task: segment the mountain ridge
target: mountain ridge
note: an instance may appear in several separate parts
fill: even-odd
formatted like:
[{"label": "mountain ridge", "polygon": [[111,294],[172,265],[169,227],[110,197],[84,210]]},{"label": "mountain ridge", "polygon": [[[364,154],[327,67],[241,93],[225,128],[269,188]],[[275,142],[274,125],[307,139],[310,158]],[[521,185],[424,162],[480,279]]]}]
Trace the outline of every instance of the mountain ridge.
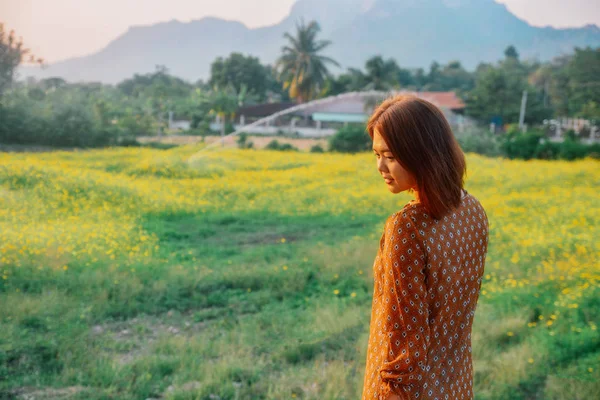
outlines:
[{"label": "mountain ridge", "polygon": [[[209,16],[183,23],[175,19],[154,24],[132,26],[101,49],[89,55],[71,58],[51,64],[48,68],[23,67],[19,70],[23,77],[32,76],[39,78],[59,76],[69,81],[98,81],[106,83],[116,83],[137,73],[141,74],[154,71],[155,65],[165,65],[172,74],[191,81],[208,78],[212,61],[219,56],[226,56],[235,51],[256,56],[265,64],[272,64],[280,54],[280,49],[285,43],[284,32],[294,32],[297,21],[315,19],[323,26],[320,38],[333,41],[324,52],[340,62],[344,67],[362,68],[367,59],[377,54],[394,58],[405,68],[427,67],[434,61],[443,63],[458,59],[467,69],[473,69],[479,62],[493,62],[502,57],[503,49],[513,44],[524,58],[535,58],[545,61],[557,56],[572,52],[574,47],[600,46],[600,27],[590,24],[577,28],[534,27],[511,13],[505,5],[489,0],[299,0],[292,7],[289,15],[276,24],[257,28],[249,28],[241,22]],[[340,69],[333,68],[331,72],[340,73]]]}]

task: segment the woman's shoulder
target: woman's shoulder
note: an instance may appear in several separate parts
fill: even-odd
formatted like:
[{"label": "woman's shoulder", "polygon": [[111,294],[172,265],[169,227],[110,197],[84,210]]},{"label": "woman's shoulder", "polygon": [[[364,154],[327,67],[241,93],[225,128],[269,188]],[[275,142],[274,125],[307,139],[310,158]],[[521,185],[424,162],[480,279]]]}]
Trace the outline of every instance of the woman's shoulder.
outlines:
[{"label": "woman's shoulder", "polygon": [[474,213],[481,217],[483,216],[487,217],[480,202],[472,195],[465,191],[465,196],[461,197],[461,202],[459,206],[451,210],[445,215],[438,219],[434,218],[428,211],[424,205],[416,200],[412,200],[407,203],[399,210],[389,215],[386,221],[386,227],[391,226],[387,224],[399,224],[406,227],[408,231],[418,231],[421,235],[425,235],[429,231],[428,227],[433,227],[440,223],[449,222],[454,219],[460,218],[467,215],[471,215]]},{"label": "woman's shoulder", "polygon": [[431,218],[427,213],[427,211],[423,205],[413,200],[409,202],[401,209],[392,213],[386,220],[386,228],[397,225],[402,229],[399,233],[409,234],[417,229],[417,227],[423,220],[427,220]]}]

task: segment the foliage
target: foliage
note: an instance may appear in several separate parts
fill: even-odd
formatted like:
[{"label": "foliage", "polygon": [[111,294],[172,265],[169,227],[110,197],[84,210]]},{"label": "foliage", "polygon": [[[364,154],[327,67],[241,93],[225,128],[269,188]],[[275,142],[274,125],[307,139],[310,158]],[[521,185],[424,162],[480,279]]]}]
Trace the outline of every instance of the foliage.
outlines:
[{"label": "foliage", "polygon": [[5,98],[5,104],[0,105],[0,142],[10,144],[36,144],[65,147],[92,147],[105,146],[117,143],[119,136],[129,134],[113,124],[107,115],[108,111],[100,100],[96,100],[93,107],[86,106],[88,94],[78,90],[68,93],[54,92],[47,95],[42,102],[32,98],[25,92],[15,92]]},{"label": "foliage", "polygon": [[365,63],[365,72],[355,68],[348,68],[347,72],[340,74],[337,78],[328,80],[328,94],[339,94],[347,91],[378,90],[382,91],[401,88],[428,91],[456,91],[462,94],[472,89],[474,85],[474,75],[464,69],[459,61],[451,61],[443,67],[437,62],[432,63],[428,74],[422,69],[411,70],[402,68],[391,58],[385,60],[380,56],[374,56]]},{"label": "foliage", "polygon": [[525,122],[530,124],[539,123],[552,115],[552,110],[544,104],[543,95],[538,88],[529,84],[527,79],[530,72],[537,67],[521,63],[509,47],[505,53],[509,55],[506,59],[494,65],[479,65],[474,89],[466,95],[466,111],[468,115],[486,123],[493,121],[500,125],[519,121],[522,95],[524,91],[528,92]]},{"label": "foliage", "polygon": [[321,153],[325,152],[325,151],[322,146],[318,145],[315,145],[311,146],[310,151],[312,153]]},{"label": "foliage", "polygon": [[259,101],[264,101],[268,90],[270,69],[260,63],[258,58],[250,56],[245,56],[239,53],[232,53],[229,57],[225,59],[221,57],[217,58],[211,65],[211,74],[209,82],[210,86],[224,88],[230,86],[238,93],[245,87],[249,94],[255,95]]},{"label": "foliage", "polygon": [[40,58],[35,58],[29,49],[25,48],[22,39],[17,39],[14,30],[7,33],[2,23],[0,21],[0,97],[11,85],[13,81],[16,68],[24,61],[26,60],[32,63],[42,64],[43,60]]},{"label": "foliage", "polygon": [[317,35],[320,31],[320,26],[316,21],[312,21],[306,26],[303,21],[296,25],[297,32],[295,37],[288,33],[283,34],[289,43],[282,47],[282,54],[277,61],[276,66],[279,73],[279,79],[284,83],[284,89],[288,89],[290,98],[296,99],[300,102],[311,100],[318,96],[324,90],[326,78],[330,75],[326,64],[339,66],[338,62],[319,53],[332,43],[327,40],[316,40]]},{"label": "foliage", "polygon": [[248,134],[244,132],[241,132],[238,136],[237,140],[236,141],[238,145],[238,148],[242,149],[246,149],[253,148],[253,142],[249,142],[248,139]]},{"label": "foliage", "polygon": [[136,74],[131,78],[123,81],[117,85],[117,88],[122,91],[125,95],[135,97],[149,97],[160,98],[164,100],[175,97],[183,97],[189,95],[192,85],[177,77],[171,75],[166,67],[161,65],[157,65],[154,72],[142,75]]},{"label": "foliage", "polygon": [[275,139],[271,141],[265,146],[265,149],[269,150],[288,151],[299,151],[296,147],[289,143],[281,143],[277,140]]},{"label": "foliage", "polygon": [[369,150],[372,144],[372,140],[366,131],[366,127],[362,125],[351,124],[340,129],[334,135],[329,138],[329,151],[349,153],[355,153]]},{"label": "foliage", "polygon": [[535,158],[542,159],[561,159],[571,161],[589,156],[597,158],[600,156],[600,144],[588,144],[582,143],[572,135],[561,142],[551,142],[542,131],[531,131],[522,133],[515,129],[508,132],[502,139],[501,147],[505,155],[511,159],[522,159],[527,160]]},{"label": "foliage", "polygon": [[567,67],[569,95],[569,109],[572,113],[591,118],[598,117],[598,104],[600,104],[600,47],[593,49],[589,47],[585,49],[576,48],[570,62]]},{"label": "foliage", "polygon": [[486,129],[474,128],[463,132],[455,133],[456,138],[460,145],[463,151],[467,153],[470,152],[488,156],[498,156],[502,154],[502,151],[500,147],[500,141],[498,140],[498,136]]}]

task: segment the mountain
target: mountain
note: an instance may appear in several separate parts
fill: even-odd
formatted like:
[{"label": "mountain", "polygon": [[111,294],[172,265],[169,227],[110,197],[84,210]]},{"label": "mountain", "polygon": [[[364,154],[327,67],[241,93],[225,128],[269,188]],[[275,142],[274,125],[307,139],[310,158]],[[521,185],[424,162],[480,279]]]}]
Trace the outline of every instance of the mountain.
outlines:
[{"label": "mountain", "polygon": [[506,47],[514,44],[523,59],[534,58],[544,61],[563,54],[571,53],[574,47],[600,46],[600,28],[594,24],[579,28],[558,29],[550,27],[534,27],[510,13],[505,6],[492,0],[298,0],[292,8],[289,16],[276,25],[254,29],[250,29],[241,23],[211,17],[184,23],[175,20],[148,26],[132,27],[95,54],[54,63],[47,68],[25,67],[20,69],[21,77],[34,76],[38,78],[59,76],[71,81],[96,81],[116,83],[137,73],[153,72],[157,64],[166,66],[172,74],[192,81],[208,78],[212,61],[219,56],[226,56],[235,51],[258,56],[263,63],[272,64],[279,56],[285,32],[295,32],[295,24],[302,18],[306,21],[316,19],[322,26],[322,38],[334,42],[325,52],[344,66],[362,68],[366,60],[376,54],[394,58],[405,68],[422,67],[427,68],[434,60],[443,63],[458,59],[467,69],[473,69],[479,62],[492,62],[501,58]]}]

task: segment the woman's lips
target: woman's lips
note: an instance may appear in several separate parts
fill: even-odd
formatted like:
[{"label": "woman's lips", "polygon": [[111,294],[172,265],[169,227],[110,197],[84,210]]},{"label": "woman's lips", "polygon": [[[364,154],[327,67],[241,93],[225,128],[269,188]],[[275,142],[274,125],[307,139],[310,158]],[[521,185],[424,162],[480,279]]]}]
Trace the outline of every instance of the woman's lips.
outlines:
[{"label": "woman's lips", "polygon": [[384,179],[387,184],[391,184],[389,183],[393,182],[393,179],[389,179],[385,178]]}]

